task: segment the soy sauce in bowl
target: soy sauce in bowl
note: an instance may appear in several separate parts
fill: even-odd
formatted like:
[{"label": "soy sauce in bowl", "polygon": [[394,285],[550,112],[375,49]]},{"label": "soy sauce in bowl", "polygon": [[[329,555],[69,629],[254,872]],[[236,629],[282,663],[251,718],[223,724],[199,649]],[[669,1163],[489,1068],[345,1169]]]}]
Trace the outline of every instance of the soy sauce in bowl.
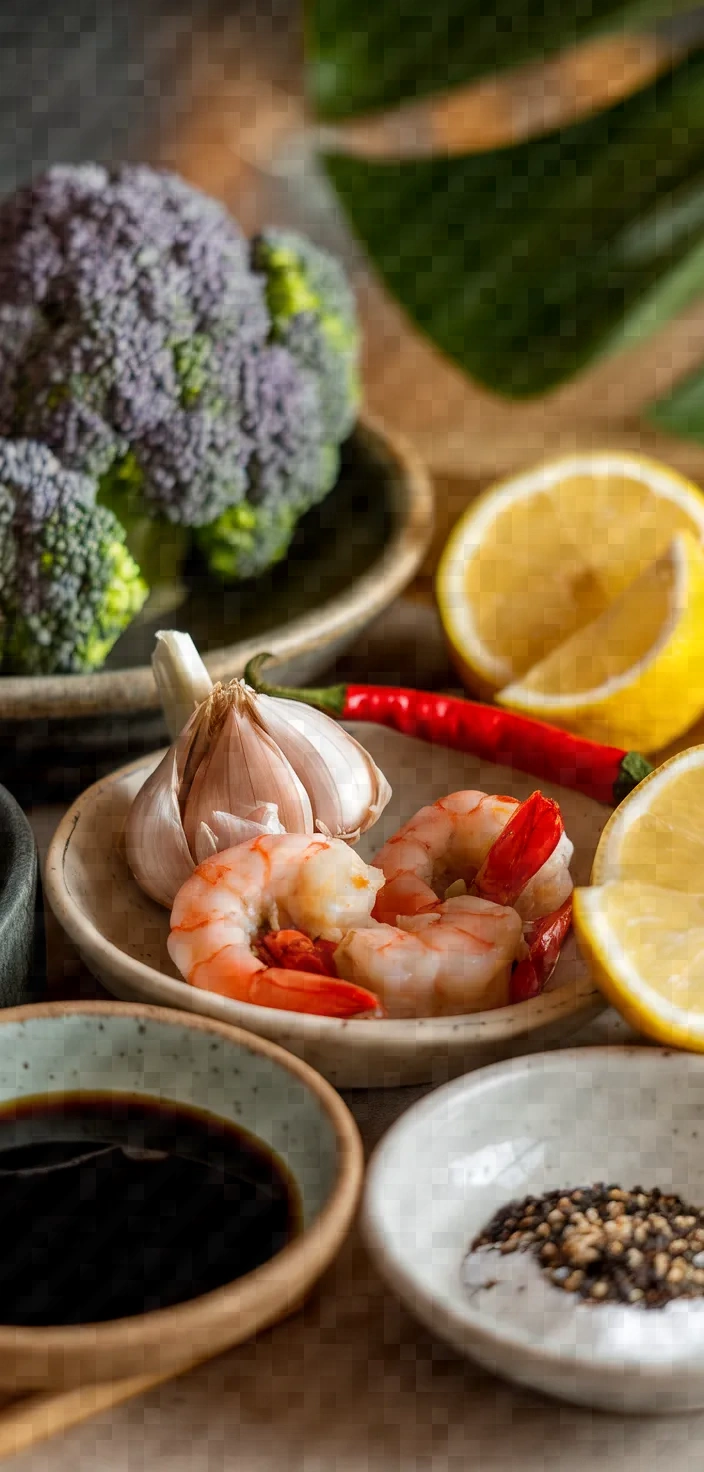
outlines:
[{"label": "soy sauce in bowl", "polygon": [[301,1231],[301,1210],[296,1184],[284,1164],[262,1142],[235,1125],[198,1111],[137,1097],[80,1093],[25,1101],[0,1110],[0,1324],[38,1327],[92,1323],[139,1314],[193,1299],[262,1266]]}]

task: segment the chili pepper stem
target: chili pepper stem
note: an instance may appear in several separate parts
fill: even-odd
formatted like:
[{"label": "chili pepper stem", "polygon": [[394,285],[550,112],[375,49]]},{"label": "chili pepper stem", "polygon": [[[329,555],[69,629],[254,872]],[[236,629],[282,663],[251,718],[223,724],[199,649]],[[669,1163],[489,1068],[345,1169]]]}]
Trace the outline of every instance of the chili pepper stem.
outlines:
[{"label": "chili pepper stem", "polygon": [[275,657],[270,653],[260,653],[248,661],[244,673],[244,680],[256,693],[278,698],[295,700],[315,707],[327,713],[339,717],[343,716],[347,693],[347,685],[340,684],[322,688],[297,688],[270,684],[262,679],[260,672],[266,664]]}]

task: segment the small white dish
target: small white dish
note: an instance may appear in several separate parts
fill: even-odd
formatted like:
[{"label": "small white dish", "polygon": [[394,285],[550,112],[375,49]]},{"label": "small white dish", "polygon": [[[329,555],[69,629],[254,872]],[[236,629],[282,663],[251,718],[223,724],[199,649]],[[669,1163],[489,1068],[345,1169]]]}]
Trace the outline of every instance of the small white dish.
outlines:
[{"label": "small white dish", "polygon": [[[485,1069],[449,1084],[415,1105],[395,1124],[377,1148],[368,1171],[363,1210],[363,1232],[377,1267],[397,1294],[425,1324],[461,1352],[510,1379],[569,1401],[625,1412],[666,1413],[704,1407],[704,1299],[650,1311],[633,1306],[589,1305],[545,1281],[529,1253],[491,1254],[494,1286],[473,1293],[464,1281],[463,1264],[470,1244],[499,1207],[530,1194],[603,1182],[675,1191],[693,1205],[704,1205],[704,1057],[651,1048],[581,1048],[527,1057]],[[529,1286],[533,1311],[505,1283],[518,1275]]]},{"label": "small white dish", "polygon": [[[121,849],[121,836],[131,800],[160,757],[156,754],[124,768],[88,789],[66,813],[50,845],[45,876],[46,893],[53,910],[90,969],[114,996],[201,1013],[240,1025],[297,1053],[339,1087],[394,1087],[407,1084],[441,1083],[467,1070],[510,1055],[562,1043],[605,1006],[570,935],[546,992],[533,1000],[473,1015],[412,1020],[348,1021],[262,1008],[194,989],[179,977],[167,952],[169,914],[143,894],[129,872]],[[421,806],[455,790],[468,787],[525,798],[537,787],[560,802],[567,832],[576,846],[571,868],[576,884],[587,884],[596,846],[610,810],[578,793],[443,747],[432,745],[380,727],[352,722],[349,727],[385,772],[393,788],[393,798],[378,823],[362,840],[358,850],[368,863],[389,836]]]}]

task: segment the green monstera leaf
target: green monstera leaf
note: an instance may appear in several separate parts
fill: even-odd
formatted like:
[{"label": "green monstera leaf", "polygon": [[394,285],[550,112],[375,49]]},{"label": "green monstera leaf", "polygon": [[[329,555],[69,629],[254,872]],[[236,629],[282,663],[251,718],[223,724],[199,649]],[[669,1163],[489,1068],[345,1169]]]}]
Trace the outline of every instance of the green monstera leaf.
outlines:
[{"label": "green monstera leaf", "polygon": [[310,93],[319,116],[327,120],[345,119],[437,93],[559,51],[594,34],[613,29],[638,28],[657,17],[667,17],[690,8],[690,0],[589,0],[589,4],[558,0],[494,0],[490,5],[477,0],[432,0],[428,5],[415,0],[376,0],[372,5],[350,0],[319,0],[307,10],[308,78]]},{"label": "green monstera leaf", "polygon": [[[704,291],[704,28],[700,11],[667,23],[676,44],[661,76],[615,104],[564,127],[489,151],[439,154],[433,157],[366,158],[364,141],[345,146],[343,120],[433,95],[562,48],[600,30],[643,24],[683,9],[676,2],[618,5],[602,0],[583,7],[578,0],[498,0],[489,8],[470,0],[434,0],[433,7],[401,6],[398,0],[317,0],[308,13],[308,74],[319,118],[336,121],[339,144],[330,142],[322,160],[348,220],[386,284],[417,325],[470,376],[504,397],[525,398],[547,393],[602,356],[654,333]],[[704,440],[704,369],[652,411],[659,426]]]},{"label": "green monstera leaf", "polygon": [[[461,157],[394,163],[371,162],[343,155],[327,156],[325,164],[349,219],[390,288],[425,332],[469,374],[501,394],[518,397],[540,394],[569,377],[613,345],[643,328],[646,309],[654,326],[682,305],[683,290],[672,290],[702,238],[704,226],[704,53],[700,53],[625,102],[558,132],[503,149]],[[704,284],[704,263],[697,257],[696,280],[686,282],[691,295]]]}]

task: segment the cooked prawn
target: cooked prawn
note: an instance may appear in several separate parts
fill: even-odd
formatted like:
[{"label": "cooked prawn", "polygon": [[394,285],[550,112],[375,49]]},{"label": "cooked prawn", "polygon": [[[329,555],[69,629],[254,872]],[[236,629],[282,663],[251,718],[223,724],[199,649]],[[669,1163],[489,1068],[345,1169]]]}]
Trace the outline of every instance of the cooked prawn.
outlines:
[{"label": "cooked prawn", "polygon": [[[302,834],[263,835],[206,859],[186,881],[175,898],[167,949],[180,972],[194,986],[255,1005],[341,1017],[380,1013],[377,998],[366,989],[325,973],[321,967],[300,971],[300,947],[296,966],[270,966],[258,954],[260,938],[291,928],[309,939],[337,942],[351,929],[370,924],[370,912],[384,875],[368,867],[343,840],[312,839]],[[280,943],[272,959],[286,955],[286,946]]]},{"label": "cooked prawn", "polygon": [[422,809],[387,842],[373,862],[383,870],[387,882],[378,894],[373,914],[381,925],[349,933],[335,952],[337,971],[350,981],[365,981],[378,995],[392,1016],[420,1016],[472,1012],[539,994],[554,966],[571,921],[572,881],[567,868],[574,848],[566,836],[558,805],[536,791],[523,804],[512,798],[467,791],[454,793]]},{"label": "cooked prawn", "polygon": [[389,839],[372,862],[384,872],[386,883],[377,898],[373,917],[384,923],[395,924],[399,915],[412,915],[457,890],[458,885],[474,886],[478,895],[515,908],[524,921],[536,919],[559,908],[573,891],[568,867],[574,848],[565,833],[557,804],[535,792],[524,804],[511,797],[489,795],[472,790],[457,792],[423,808]]},{"label": "cooked prawn", "polygon": [[397,925],[383,924],[350,930],[335,951],[335,963],[339,974],[349,981],[368,985],[382,1000],[391,1017],[415,1017],[467,1013],[505,1005],[509,998],[511,965],[522,945],[522,921],[515,910],[477,897],[464,895],[439,903],[417,915],[399,916]]},{"label": "cooked prawn", "polygon": [[[412,1017],[466,1013],[495,1007],[542,990],[570,923],[571,881],[566,866],[572,851],[556,804],[536,793],[522,805],[512,798],[457,792],[422,811],[383,847],[374,867],[367,866],[343,841],[286,834],[261,836],[207,859],[183,885],[173,906],[168,952],[190,984],[253,1004],[340,1017],[384,1015]],[[542,920],[532,918],[537,905],[550,902],[552,909]],[[457,893],[457,881],[474,886],[478,893]],[[439,899],[445,887],[456,892]]]}]

